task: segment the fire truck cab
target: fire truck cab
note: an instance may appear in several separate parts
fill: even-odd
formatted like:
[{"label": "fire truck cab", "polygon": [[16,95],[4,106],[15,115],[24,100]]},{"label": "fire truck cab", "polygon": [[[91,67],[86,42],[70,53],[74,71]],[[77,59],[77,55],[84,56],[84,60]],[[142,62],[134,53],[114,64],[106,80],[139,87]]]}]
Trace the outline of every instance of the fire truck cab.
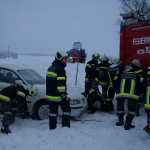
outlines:
[{"label": "fire truck cab", "polygon": [[84,49],[82,49],[82,44],[79,42],[74,42],[73,47],[74,48],[70,49],[69,48],[68,55],[69,53],[68,62],[75,63],[76,62],[85,63],[86,59],[86,54]]},{"label": "fire truck cab", "polygon": [[122,66],[124,66],[129,63],[130,64],[131,64],[133,59],[137,59],[140,60],[141,63],[143,68],[147,69],[149,65],[150,67],[150,15],[146,15],[142,14],[138,11],[134,12],[132,12],[124,14],[120,14],[121,17],[122,15],[123,20],[120,25],[120,59],[122,62]]}]

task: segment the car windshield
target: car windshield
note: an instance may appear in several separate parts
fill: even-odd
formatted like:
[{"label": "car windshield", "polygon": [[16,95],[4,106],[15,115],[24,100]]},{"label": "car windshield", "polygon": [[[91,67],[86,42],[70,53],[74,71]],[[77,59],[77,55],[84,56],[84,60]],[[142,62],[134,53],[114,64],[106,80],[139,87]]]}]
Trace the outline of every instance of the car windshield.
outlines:
[{"label": "car windshield", "polygon": [[46,82],[45,78],[44,78],[39,74],[32,69],[25,69],[23,70],[18,70],[18,73],[26,80],[28,84],[32,85],[39,84],[45,84]]}]

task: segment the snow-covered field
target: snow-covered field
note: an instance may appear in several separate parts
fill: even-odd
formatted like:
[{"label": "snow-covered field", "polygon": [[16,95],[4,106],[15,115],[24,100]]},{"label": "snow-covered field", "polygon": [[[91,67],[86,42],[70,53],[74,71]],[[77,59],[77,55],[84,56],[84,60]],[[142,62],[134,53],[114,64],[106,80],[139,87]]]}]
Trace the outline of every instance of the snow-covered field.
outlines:
[{"label": "snow-covered field", "polygon": [[[71,128],[62,128],[60,123],[55,130],[49,130],[48,120],[39,121],[35,120],[31,120],[16,118],[16,122],[12,125],[10,127],[12,134],[7,135],[0,133],[0,150],[60,150],[58,149],[65,150],[101,150],[99,149],[106,150],[150,150],[150,138],[147,134],[143,129],[147,125],[146,115],[143,106],[140,111],[141,115],[134,118],[133,123],[136,127],[126,132],[123,127],[117,127],[115,124],[117,120],[116,113],[112,114],[101,112],[97,112],[94,114],[82,114],[81,119],[97,120],[102,122],[90,121],[83,121],[75,122],[71,121]],[[54,59],[54,57],[50,56],[24,56],[20,55],[18,59],[0,59],[0,64],[7,62],[17,64],[22,64],[34,69],[44,77],[45,77],[47,68],[49,67]],[[68,63],[66,68],[67,74],[67,87],[82,92],[84,91],[84,78],[85,74],[84,70],[85,68],[85,64],[79,64],[78,77],[77,86],[75,86],[75,82],[76,74],[77,63],[73,64]],[[116,102],[114,99],[114,105]]]}]

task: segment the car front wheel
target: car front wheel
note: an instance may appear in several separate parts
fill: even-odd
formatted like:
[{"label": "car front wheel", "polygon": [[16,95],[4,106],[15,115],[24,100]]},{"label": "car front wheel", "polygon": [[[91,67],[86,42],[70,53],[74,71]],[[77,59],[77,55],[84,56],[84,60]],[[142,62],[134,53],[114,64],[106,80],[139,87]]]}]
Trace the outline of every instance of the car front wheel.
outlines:
[{"label": "car front wheel", "polygon": [[41,120],[48,119],[50,112],[49,105],[46,103],[42,103],[38,104],[38,106],[36,108],[36,115],[38,120]]}]

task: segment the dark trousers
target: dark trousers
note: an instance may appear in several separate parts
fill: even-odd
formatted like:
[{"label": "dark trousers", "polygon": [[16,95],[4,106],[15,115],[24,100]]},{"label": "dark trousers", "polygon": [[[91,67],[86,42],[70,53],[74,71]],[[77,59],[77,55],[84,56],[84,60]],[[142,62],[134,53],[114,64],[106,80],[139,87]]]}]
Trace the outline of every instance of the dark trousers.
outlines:
[{"label": "dark trousers", "polygon": [[24,113],[28,111],[27,103],[26,99],[18,98],[21,96],[17,96],[16,100],[17,98],[17,104],[20,115],[22,113]]},{"label": "dark trousers", "polygon": [[[128,113],[127,117],[132,119],[131,120],[131,122],[134,117],[135,117],[137,105],[138,101],[133,99],[128,99],[127,103]],[[120,98],[118,99],[117,100],[117,111],[118,117],[121,116],[125,115],[124,114],[124,103],[126,98]]]},{"label": "dark trousers", "polygon": [[107,94],[108,86],[106,85],[101,85],[102,89],[102,94],[104,99],[108,98],[107,97]]},{"label": "dark trousers", "polygon": [[6,126],[8,126],[14,123],[15,122],[15,118],[17,107],[16,103],[12,102],[14,103],[12,103],[1,101],[1,103],[2,111],[4,115],[2,120],[2,124]]},{"label": "dark trousers", "polygon": [[89,91],[92,87],[92,82],[85,82],[85,94],[88,95],[89,93]]},{"label": "dark trousers", "polygon": [[115,93],[115,91],[113,87],[109,87],[108,92],[108,98],[107,96],[108,100],[108,101],[112,101],[114,97]]},{"label": "dark trousers", "polygon": [[50,112],[49,121],[50,129],[55,129],[57,125],[58,108],[59,107],[59,104],[63,112],[62,121],[62,127],[70,127],[70,116],[71,110],[69,101],[65,100],[67,101],[55,102],[49,102]]}]

